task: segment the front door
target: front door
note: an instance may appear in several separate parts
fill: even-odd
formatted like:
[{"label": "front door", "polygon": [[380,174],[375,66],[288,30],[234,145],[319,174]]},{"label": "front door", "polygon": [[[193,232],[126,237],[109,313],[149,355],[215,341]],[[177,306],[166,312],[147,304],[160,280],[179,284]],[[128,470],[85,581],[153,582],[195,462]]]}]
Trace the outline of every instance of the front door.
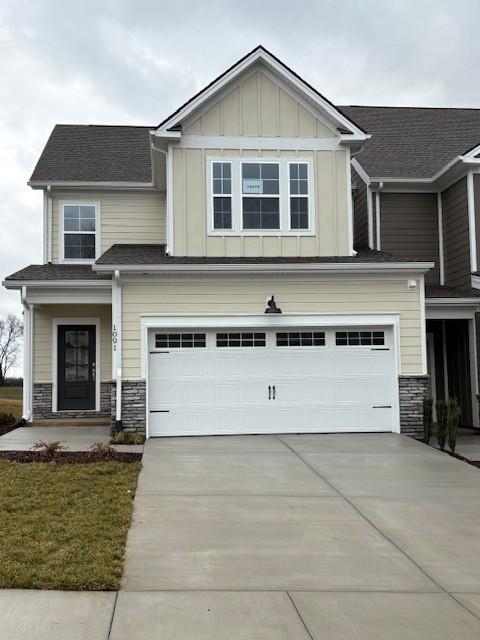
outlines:
[{"label": "front door", "polygon": [[60,325],[58,331],[58,410],[95,410],[95,364],[96,342],[96,326],[84,325]]}]

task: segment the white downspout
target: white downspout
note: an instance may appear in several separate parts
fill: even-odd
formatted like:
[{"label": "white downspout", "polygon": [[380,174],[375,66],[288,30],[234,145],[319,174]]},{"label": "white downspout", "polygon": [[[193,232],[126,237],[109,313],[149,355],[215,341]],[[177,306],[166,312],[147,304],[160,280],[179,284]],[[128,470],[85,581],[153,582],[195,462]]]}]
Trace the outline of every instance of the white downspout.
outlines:
[{"label": "white downspout", "polygon": [[32,378],[33,346],[33,306],[28,303],[26,299],[26,293],[27,289],[24,285],[21,290],[21,300],[24,312],[23,369],[23,408],[22,419],[29,422],[32,418]]},{"label": "white downspout", "polygon": [[116,383],[116,403],[115,426],[115,431],[118,432],[123,429],[122,420],[122,294],[120,278],[120,274],[118,270],[115,270],[112,285],[112,319],[113,323],[112,332],[112,339],[116,341],[114,343],[113,360],[114,372]]},{"label": "white downspout", "polygon": [[52,221],[53,217],[52,206],[51,185],[47,185],[47,248],[47,258],[46,262],[51,264],[52,260],[52,250],[53,236]]}]

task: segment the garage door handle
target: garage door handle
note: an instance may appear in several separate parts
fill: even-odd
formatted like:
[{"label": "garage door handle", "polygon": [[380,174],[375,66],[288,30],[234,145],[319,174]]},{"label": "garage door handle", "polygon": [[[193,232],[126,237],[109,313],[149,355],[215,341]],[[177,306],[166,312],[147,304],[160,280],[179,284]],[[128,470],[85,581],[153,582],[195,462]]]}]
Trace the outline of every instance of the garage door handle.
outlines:
[{"label": "garage door handle", "polygon": [[271,393],[272,389],[270,385],[268,387],[268,399],[271,400]]},{"label": "garage door handle", "polygon": [[274,384],[273,386],[273,400],[275,400],[276,393],[276,389]]},{"label": "garage door handle", "polygon": [[392,408],[391,405],[378,405],[371,408],[376,409],[385,409]]}]

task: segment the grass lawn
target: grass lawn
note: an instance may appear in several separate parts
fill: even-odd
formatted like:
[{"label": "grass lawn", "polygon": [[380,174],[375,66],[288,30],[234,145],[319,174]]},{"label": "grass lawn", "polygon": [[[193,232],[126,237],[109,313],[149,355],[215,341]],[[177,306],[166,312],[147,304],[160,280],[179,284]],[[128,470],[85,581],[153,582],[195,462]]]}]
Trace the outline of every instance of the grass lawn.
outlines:
[{"label": "grass lawn", "polygon": [[0,387],[0,412],[10,413],[19,419],[22,415],[22,387]]},{"label": "grass lawn", "polygon": [[130,523],[140,463],[93,463],[89,464],[19,463],[0,460],[0,588],[62,589],[67,590],[115,590],[119,588],[127,533]]}]

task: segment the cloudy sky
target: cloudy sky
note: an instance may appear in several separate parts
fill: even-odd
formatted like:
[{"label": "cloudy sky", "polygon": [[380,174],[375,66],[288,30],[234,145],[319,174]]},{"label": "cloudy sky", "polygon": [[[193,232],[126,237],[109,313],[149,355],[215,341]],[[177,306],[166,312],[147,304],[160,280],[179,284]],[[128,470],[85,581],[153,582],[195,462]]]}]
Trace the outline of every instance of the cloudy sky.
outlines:
[{"label": "cloudy sky", "polygon": [[[480,107],[480,43],[478,36],[480,5],[476,0],[285,0],[243,1],[86,0],[0,0],[0,277],[42,259],[42,195],[25,186],[54,123],[136,124],[154,125],[240,57],[261,42],[331,100],[339,104],[369,104]],[[18,293],[0,290],[0,317],[20,310]]]}]

